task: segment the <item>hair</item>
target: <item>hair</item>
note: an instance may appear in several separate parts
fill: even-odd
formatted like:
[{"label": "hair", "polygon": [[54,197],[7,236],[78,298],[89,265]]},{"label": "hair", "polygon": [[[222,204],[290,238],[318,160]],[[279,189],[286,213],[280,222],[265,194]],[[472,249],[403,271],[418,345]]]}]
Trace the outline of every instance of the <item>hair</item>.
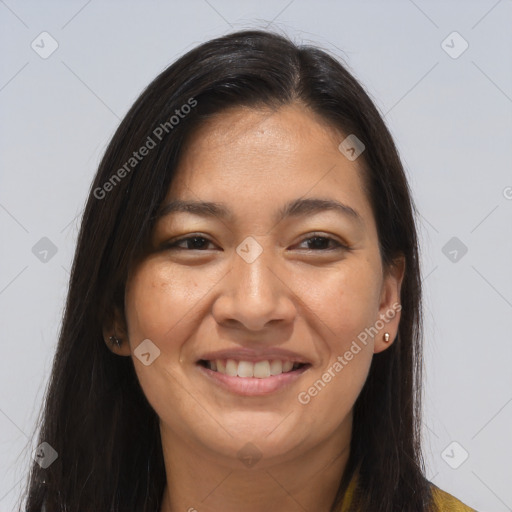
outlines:
[{"label": "hair", "polygon": [[[400,300],[402,307],[398,336],[388,349],[374,355],[366,382],[355,403],[349,458],[330,511],[340,511],[349,480],[357,473],[357,487],[350,510],[391,512],[432,510],[431,484],[426,478],[421,450],[422,330],[421,284],[414,204],[397,149],[381,115],[361,85],[338,59],[311,45],[296,45],[286,36],[267,31],[247,30],[235,32],[206,42],[189,51],[157,76],[137,99],[120,124],[106,150],[92,184],[83,215],[56,352],[42,410],[38,443],[48,442],[59,455],[48,468],[32,463],[24,496],[26,512],[40,512],[44,502],[47,512],[95,511],[110,512],[131,511],[158,512],[166,482],[158,416],[148,402],[138,382],[131,357],[118,357],[106,347],[102,327],[112,321],[116,309],[124,316],[124,291],[130,273],[147,253],[156,213],[170,186],[188,137],[207,119],[232,107],[276,109],[297,102],[344,134],[355,134],[366,146],[358,161],[376,223],[383,269],[389,269],[399,255],[405,258],[405,269]],[[134,161],[134,152],[151,141],[155,144],[144,157]]]}]

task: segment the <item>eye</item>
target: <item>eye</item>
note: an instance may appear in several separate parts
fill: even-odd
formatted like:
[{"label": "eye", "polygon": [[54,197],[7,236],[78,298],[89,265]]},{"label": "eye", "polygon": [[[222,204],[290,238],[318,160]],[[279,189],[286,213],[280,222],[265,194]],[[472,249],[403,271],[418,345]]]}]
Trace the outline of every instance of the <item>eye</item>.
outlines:
[{"label": "eye", "polygon": [[[350,248],[343,244],[334,238],[320,235],[316,235],[305,239],[300,244],[309,244],[309,248],[308,246],[307,249],[315,251],[324,251],[343,250],[347,250]],[[329,244],[332,246],[329,248]]]},{"label": "eye", "polygon": [[[166,243],[162,245],[162,249],[169,250],[186,250],[184,251],[196,250],[201,251],[208,250],[208,244],[214,245],[209,239],[199,235],[195,235],[177,239]],[[315,235],[305,239],[298,245],[307,244],[306,250],[317,252],[323,252],[341,250],[349,250],[349,247],[332,237],[320,235]]]},{"label": "eye", "polygon": [[[166,249],[189,250],[202,250],[206,249],[205,245],[209,243],[212,244],[212,242],[206,238],[202,236],[196,235],[198,236],[191,236],[182,238],[166,243],[162,248]],[[184,243],[187,247],[182,247]]]}]

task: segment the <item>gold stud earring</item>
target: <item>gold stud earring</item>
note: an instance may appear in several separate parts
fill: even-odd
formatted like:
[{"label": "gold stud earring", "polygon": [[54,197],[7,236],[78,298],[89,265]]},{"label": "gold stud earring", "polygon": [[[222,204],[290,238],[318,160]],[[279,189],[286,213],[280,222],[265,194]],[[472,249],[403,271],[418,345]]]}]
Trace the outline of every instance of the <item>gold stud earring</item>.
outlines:
[{"label": "gold stud earring", "polygon": [[390,338],[390,336],[388,332],[384,333],[384,340],[385,342],[389,342]]},{"label": "gold stud earring", "polygon": [[115,336],[110,336],[109,339],[112,345],[116,344],[118,348],[120,348],[122,341],[120,340]]}]

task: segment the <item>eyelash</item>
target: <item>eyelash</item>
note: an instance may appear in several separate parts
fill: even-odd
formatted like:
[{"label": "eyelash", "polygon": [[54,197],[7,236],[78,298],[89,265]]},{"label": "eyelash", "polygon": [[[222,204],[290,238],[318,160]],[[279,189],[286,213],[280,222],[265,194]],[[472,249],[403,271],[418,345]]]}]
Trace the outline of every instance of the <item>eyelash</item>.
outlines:
[{"label": "eyelash", "polygon": [[[343,244],[334,238],[318,234],[314,234],[313,236],[306,238],[299,243],[302,243],[313,240],[326,240],[335,244],[336,247],[329,249],[309,249],[309,251],[318,252],[329,252],[339,250],[349,250],[349,247]],[[170,250],[168,249],[189,251],[194,250],[205,251],[202,249],[189,249],[181,247],[177,247],[180,243],[198,239],[206,241],[212,243],[209,239],[203,236],[199,235],[193,235],[195,236],[184,237],[171,242],[167,243],[163,246],[163,249]]]}]

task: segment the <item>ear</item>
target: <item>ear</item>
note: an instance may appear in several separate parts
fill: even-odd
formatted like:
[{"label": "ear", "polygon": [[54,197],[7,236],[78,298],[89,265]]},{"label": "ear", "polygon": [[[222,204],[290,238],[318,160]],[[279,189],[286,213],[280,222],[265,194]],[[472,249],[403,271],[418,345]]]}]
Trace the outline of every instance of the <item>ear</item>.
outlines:
[{"label": "ear", "polygon": [[[109,350],[118,355],[127,356],[131,356],[131,351],[127,331],[126,323],[123,315],[117,306],[114,306],[113,311],[104,324],[103,329],[103,338]],[[120,346],[114,341],[114,343],[109,339],[113,336],[119,340]]]},{"label": "ear", "polygon": [[[400,302],[400,295],[402,283],[405,272],[405,256],[399,256],[393,262],[384,272],[384,277],[382,285],[378,318],[376,318],[375,325],[378,330],[374,344],[374,353],[378,353],[388,348],[393,343],[397,336],[401,313],[402,306]],[[385,338],[385,333],[389,333],[389,342]]]}]

